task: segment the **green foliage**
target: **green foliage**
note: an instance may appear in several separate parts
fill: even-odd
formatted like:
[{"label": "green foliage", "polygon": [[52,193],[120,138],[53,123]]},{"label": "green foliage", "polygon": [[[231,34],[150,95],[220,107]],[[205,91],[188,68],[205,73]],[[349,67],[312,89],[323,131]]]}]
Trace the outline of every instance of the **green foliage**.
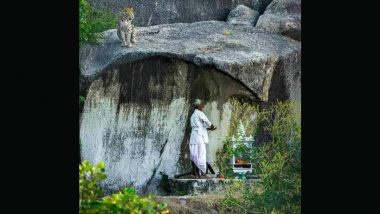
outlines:
[{"label": "green foliage", "polygon": [[242,199],[244,196],[243,191],[245,187],[251,188],[251,186],[248,186],[244,184],[244,183],[237,180],[234,180],[232,184],[228,185],[225,192],[225,196],[223,200],[221,202],[222,209],[228,213],[248,213],[247,207],[249,206],[248,201],[243,199],[242,201]]},{"label": "green foliage", "polygon": [[223,149],[218,150],[217,153],[217,159],[216,163],[221,174],[226,178],[234,178],[237,176],[243,178],[242,175],[237,174],[233,172],[231,165],[229,165],[232,155],[235,155],[235,157],[240,157],[245,160],[252,160],[253,158],[251,157],[252,153],[252,148],[247,147],[247,145],[243,144],[236,144],[236,146],[234,149],[230,143],[230,138],[228,138],[223,141]]},{"label": "green foliage", "polygon": [[85,99],[85,97],[81,96],[79,96],[79,101],[80,103],[84,103]]},{"label": "green foliage", "polygon": [[256,104],[253,104],[245,102],[244,103],[236,99],[231,99],[230,102],[232,112],[230,125],[229,134],[231,136],[236,133],[239,126],[241,122],[245,128],[246,133],[251,134],[249,133],[253,133],[256,128],[261,116],[259,108]]},{"label": "green foliage", "polygon": [[88,40],[89,33],[90,29],[89,30],[90,26],[87,24],[87,20],[90,12],[89,11],[90,7],[87,1],[83,0],[79,0],[79,16],[80,38],[80,42]]},{"label": "green foliage", "polygon": [[116,27],[117,21],[116,17],[110,13],[103,11],[96,11],[92,9],[90,4],[85,0],[79,0],[79,38],[80,44],[87,43],[85,42],[92,43],[97,41],[101,36],[100,32],[102,32],[108,29]]},{"label": "green foliage", "polygon": [[105,171],[103,162],[100,163],[95,166],[93,166],[87,161],[82,161],[82,162],[79,167],[79,185],[80,201],[89,201],[94,200],[99,198],[103,193],[99,186],[98,187],[98,183],[106,178],[104,171]]},{"label": "green foliage", "polygon": [[231,210],[238,213],[300,213],[301,203],[301,133],[300,112],[296,103],[288,101],[286,102],[280,102],[276,103],[268,109],[259,112],[259,122],[264,122],[264,129],[268,131],[271,135],[272,139],[268,142],[249,150],[242,148],[240,152],[245,152],[247,156],[253,159],[254,166],[262,181],[255,184],[247,183],[233,186],[227,191],[226,196],[222,202],[222,206],[227,210]]},{"label": "green foliage", "polygon": [[92,15],[93,29],[94,32],[102,32],[108,29],[115,28],[117,27],[117,20],[116,16],[108,12],[102,11],[94,11]]},{"label": "green foliage", "polygon": [[136,191],[132,188],[125,188],[124,191],[108,196],[102,197],[103,193],[98,183],[106,178],[104,166],[104,161],[93,167],[88,161],[82,161],[79,168],[80,168],[80,213],[109,214],[107,213],[116,214],[122,214],[126,213],[135,214],[145,214],[168,213],[166,203],[159,204],[152,200],[151,194],[147,197],[143,198],[137,195]]},{"label": "green foliage", "polygon": [[152,195],[145,198],[141,198],[138,196],[133,188],[125,188],[123,192],[120,192],[103,198],[102,201],[96,203],[92,203],[93,206],[89,209],[88,208],[89,213],[112,213],[116,214],[133,213],[141,213],[152,214],[159,213],[159,211],[165,212],[166,204],[158,204],[152,200]]}]

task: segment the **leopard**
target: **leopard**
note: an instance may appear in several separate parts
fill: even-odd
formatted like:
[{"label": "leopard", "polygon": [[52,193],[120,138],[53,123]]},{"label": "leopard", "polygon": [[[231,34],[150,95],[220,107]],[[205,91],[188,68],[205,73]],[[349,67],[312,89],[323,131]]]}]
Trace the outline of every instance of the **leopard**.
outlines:
[{"label": "leopard", "polygon": [[132,23],[135,17],[135,15],[133,7],[128,7],[124,8],[121,12],[118,18],[118,23],[117,34],[119,38],[121,41],[123,47],[132,47],[132,43],[136,43],[136,32],[134,24]]}]

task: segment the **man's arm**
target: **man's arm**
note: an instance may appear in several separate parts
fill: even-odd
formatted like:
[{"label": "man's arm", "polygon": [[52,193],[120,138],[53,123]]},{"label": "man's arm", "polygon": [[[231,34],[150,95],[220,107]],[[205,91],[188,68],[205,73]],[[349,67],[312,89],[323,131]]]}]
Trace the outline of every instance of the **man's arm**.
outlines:
[{"label": "man's arm", "polygon": [[208,128],[210,128],[212,124],[208,119],[204,113],[202,112],[200,112],[199,116],[200,118],[206,126]]},{"label": "man's arm", "polygon": [[208,119],[206,115],[202,112],[201,111],[200,117],[203,122],[207,125],[207,130],[213,131],[214,130],[218,128],[214,126]]}]

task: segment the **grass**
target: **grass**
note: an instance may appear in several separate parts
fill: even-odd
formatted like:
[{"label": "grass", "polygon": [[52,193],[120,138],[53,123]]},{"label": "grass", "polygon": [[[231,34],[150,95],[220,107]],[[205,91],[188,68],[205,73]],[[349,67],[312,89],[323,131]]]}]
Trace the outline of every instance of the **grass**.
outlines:
[{"label": "grass", "polygon": [[231,30],[227,29],[223,31],[223,35],[228,36],[232,34],[234,32]]},{"label": "grass", "polygon": [[220,43],[225,46],[228,47],[232,48],[241,47],[245,47],[245,45],[244,45],[238,40],[231,40],[224,39],[220,40]]},{"label": "grass", "polygon": [[218,51],[221,51],[222,49],[213,45],[207,45],[207,46],[203,48],[199,48],[199,50],[203,53],[214,53]]},{"label": "grass", "polygon": [[219,211],[220,203],[223,198],[223,194],[217,193],[211,193],[209,194],[205,194],[193,196],[154,196],[153,199],[159,203],[166,203],[170,213],[212,213],[215,209],[219,213],[224,213]]}]

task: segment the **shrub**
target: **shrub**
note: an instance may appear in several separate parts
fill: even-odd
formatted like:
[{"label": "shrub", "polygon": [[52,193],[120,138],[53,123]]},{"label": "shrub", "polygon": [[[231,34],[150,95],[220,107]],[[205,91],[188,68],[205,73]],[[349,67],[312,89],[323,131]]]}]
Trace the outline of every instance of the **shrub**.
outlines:
[{"label": "shrub", "polygon": [[229,133],[230,137],[231,136],[236,133],[240,123],[240,120],[246,129],[245,131],[248,133],[253,133],[257,126],[257,124],[259,120],[260,114],[259,116],[260,112],[259,106],[253,103],[243,102],[237,99],[231,99],[230,102],[232,112],[231,117]]},{"label": "shrub", "polygon": [[104,162],[102,162],[93,167],[88,161],[83,161],[80,165],[80,178],[79,182],[80,186],[80,213],[101,213],[121,214],[128,213],[133,214],[142,213],[146,214],[167,213],[166,204],[159,204],[152,200],[151,194],[147,197],[143,198],[137,195],[135,190],[129,187],[118,193],[103,197],[103,193],[98,183],[106,178],[104,166]]},{"label": "shrub", "polygon": [[301,135],[300,112],[296,103],[287,101],[275,103],[269,109],[258,112],[258,122],[264,122],[265,126],[264,129],[270,133],[271,137],[271,141],[256,146],[256,149],[243,151],[248,156],[253,159],[253,163],[262,181],[254,184],[248,183],[229,187],[225,197],[221,204],[225,209],[240,213],[300,213],[301,203]]},{"label": "shrub", "polygon": [[95,166],[92,166],[89,162],[85,160],[80,164],[79,169],[79,186],[80,200],[81,202],[95,200],[99,198],[103,193],[99,186],[98,187],[98,183],[106,178],[106,176],[104,173],[105,169],[104,168],[104,163],[102,162]]},{"label": "shrub", "polygon": [[102,11],[96,11],[92,9],[90,4],[85,0],[79,0],[79,38],[80,44],[87,43],[93,43],[101,37],[101,32],[111,28],[115,28],[117,23],[115,16],[108,12]]},{"label": "shrub", "polygon": [[90,18],[92,11],[92,10],[89,4],[86,0],[79,0],[79,39],[80,43],[91,41],[95,40],[95,35],[91,32],[93,31],[91,21],[90,23]]},{"label": "shrub", "polygon": [[85,102],[85,97],[83,96],[79,96],[79,103],[81,104]]}]

